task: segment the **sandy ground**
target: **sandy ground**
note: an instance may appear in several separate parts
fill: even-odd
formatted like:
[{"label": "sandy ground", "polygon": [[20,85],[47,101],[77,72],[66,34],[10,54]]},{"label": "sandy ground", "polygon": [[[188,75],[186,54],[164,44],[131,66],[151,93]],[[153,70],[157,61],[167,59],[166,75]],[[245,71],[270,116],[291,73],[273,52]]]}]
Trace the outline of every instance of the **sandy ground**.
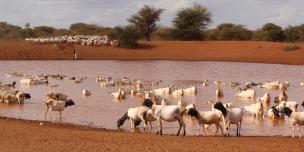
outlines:
[{"label": "sandy ground", "polygon": [[[76,49],[79,59],[149,59],[182,60],[192,60],[215,61],[226,61],[247,62],[270,63],[293,64],[304,64],[303,55],[304,57],[304,43],[282,43],[268,42],[246,41],[166,41],[151,41],[153,42],[140,41],[140,48],[136,49],[126,49],[107,47],[92,47],[76,45],[74,46],[59,45],[53,44],[43,45],[33,44],[29,44],[22,42],[0,42],[0,59],[4,60],[7,59],[72,59],[73,49]],[[301,46],[301,50],[291,51],[284,51],[285,46],[296,46]]]},{"label": "sandy ground", "polygon": [[182,151],[256,151],[260,152],[265,151],[304,151],[304,139],[285,137],[219,137],[193,137],[188,136],[184,137],[178,137],[171,135],[158,136],[152,133],[133,133],[116,131],[112,131],[100,129],[94,129],[64,124],[45,123],[40,127],[39,122],[2,118],[0,118],[0,152],[7,152],[13,151],[20,152],[28,152],[39,151],[43,152],[48,151],[54,151],[58,152],[65,151],[71,152],[75,151],[79,152],[80,151],[92,152],[99,151],[146,151],[172,151],[173,152]]}]

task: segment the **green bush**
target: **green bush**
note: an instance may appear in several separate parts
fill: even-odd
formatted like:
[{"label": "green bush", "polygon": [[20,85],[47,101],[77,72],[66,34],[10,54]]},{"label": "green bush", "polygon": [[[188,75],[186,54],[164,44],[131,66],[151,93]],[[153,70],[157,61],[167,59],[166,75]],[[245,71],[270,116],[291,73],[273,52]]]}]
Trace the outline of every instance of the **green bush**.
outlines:
[{"label": "green bush", "polygon": [[116,32],[112,35],[115,35],[116,36],[119,43],[119,47],[126,48],[134,48],[138,47],[138,43],[137,42],[140,36],[140,35],[135,27],[130,25],[128,26],[120,27],[116,27]]},{"label": "green bush", "polygon": [[172,35],[171,37],[172,29],[173,28],[165,27],[159,27],[156,31],[152,33],[152,39],[155,40],[172,40]]},{"label": "green bush", "polygon": [[264,41],[277,42],[281,42],[285,40],[285,37],[284,32],[281,27],[272,23],[267,23],[259,30],[255,32],[254,37],[255,40]]},{"label": "green bush", "polygon": [[239,25],[235,25],[231,23],[224,23],[219,25],[218,25],[216,29],[210,30],[206,32],[207,38],[207,39],[212,40],[251,40],[252,36],[252,31],[249,30],[244,27],[245,26]]}]

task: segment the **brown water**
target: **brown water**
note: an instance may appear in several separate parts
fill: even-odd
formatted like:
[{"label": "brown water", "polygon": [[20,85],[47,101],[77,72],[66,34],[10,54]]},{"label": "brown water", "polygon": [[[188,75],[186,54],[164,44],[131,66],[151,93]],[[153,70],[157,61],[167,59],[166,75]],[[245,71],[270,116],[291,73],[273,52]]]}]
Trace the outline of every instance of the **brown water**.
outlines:
[{"label": "brown water", "polygon": [[[59,121],[59,112],[53,112],[53,117],[52,121],[56,122],[69,123],[94,127],[100,127],[110,129],[116,129],[116,121],[131,107],[140,106],[141,103],[139,99],[128,96],[127,99],[119,102],[113,100],[108,92],[117,91],[117,87],[99,87],[95,80],[98,75],[103,76],[111,76],[114,80],[125,77],[151,81],[163,80],[163,83],[158,87],[174,84],[176,88],[184,88],[196,85],[198,89],[198,95],[195,97],[187,96],[182,99],[188,103],[196,102],[199,110],[210,110],[210,106],[205,103],[208,99],[214,99],[216,86],[213,84],[213,80],[236,81],[243,83],[252,81],[256,82],[275,81],[288,81],[291,85],[287,92],[289,100],[294,100],[299,102],[303,101],[303,88],[299,84],[304,76],[304,66],[243,63],[215,62],[165,61],[114,61],[110,60],[106,61],[0,61],[0,81],[9,81],[17,80],[17,88],[32,94],[32,99],[26,101],[25,105],[12,105],[0,104],[0,115],[9,117],[36,120],[44,120],[45,104],[45,96],[48,91],[57,91],[65,93],[76,102],[75,106],[64,109],[63,118]],[[242,135],[248,136],[255,135],[267,136],[280,135],[291,135],[291,126],[288,119],[273,123],[266,118],[255,119],[247,114],[244,118],[242,128]],[[52,88],[45,86],[28,86],[19,84],[20,78],[6,78],[4,74],[16,72],[27,74],[62,74],[74,76],[88,76],[87,80],[80,84],[75,84],[70,81],[61,81],[50,79],[50,83],[60,84],[58,88]],[[245,101],[239,101],[234,98],[235,91],[229,87],[223,87],[225,98],[224,96],[223,102],[233,102],[238,107],[251,104],[251,102]],[[176,121],[172,123],[164,123],[164,133],[169,134],[176,133],[178,125]],[[186,119],[187,127],[187,135],[193,135],[196,133],[196,122]],[[279,92],[275,90],[267,90],[255,88],[258,96],[262,96],[266,92],[270,92],[273,101],[274,96],[278,96]],[[194,81],[196,80],[203,80],[210,79],[210,86],[204,87]],[[92,96],[86,97],[82,96],[82,89],[88,89],[92,92]],[[212,126],[207,130],[209,135],[214,134],[214,127]],[[126,121],[125,125],[122,128],[128,131],[130,122]],[[171,102],[174,105],[178,99],[173,98]],[[233,125],[231,132],[234,136],[235,128]],[[304,108],[299,107],[299,112]],[[268,109],[264,109],[266,114]],[[153,126],[157,125],[154,121]],[[155,126],[153,130],[155,133]]]}]

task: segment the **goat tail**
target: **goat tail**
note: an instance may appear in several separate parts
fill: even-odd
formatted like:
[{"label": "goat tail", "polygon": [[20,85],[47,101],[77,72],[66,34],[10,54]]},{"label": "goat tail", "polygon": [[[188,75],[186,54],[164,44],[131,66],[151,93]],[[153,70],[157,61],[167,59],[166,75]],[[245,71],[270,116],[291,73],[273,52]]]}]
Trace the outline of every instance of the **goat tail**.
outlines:
[{"label": "goat tail", "polygon": [[119,119],[118,119],[117,123],[117,127],[120,128],[124,123],[128,118],[129,120],[128,112],[127,112]]}]

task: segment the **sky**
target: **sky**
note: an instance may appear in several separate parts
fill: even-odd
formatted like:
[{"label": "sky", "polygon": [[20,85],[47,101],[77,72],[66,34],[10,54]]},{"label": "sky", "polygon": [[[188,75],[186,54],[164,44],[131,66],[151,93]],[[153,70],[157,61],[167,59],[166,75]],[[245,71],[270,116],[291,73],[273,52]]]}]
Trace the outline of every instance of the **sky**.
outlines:
[{"label": "sky", "polygon": [[209,26],[210,29],[221,23],[232,23],[245,25],[248,29],[256,29],[268,22],[272,22],[281,26],[286,27],[289,25],[299,25],[304,23],[304,0],[0,0],[0,21],[4,21],[16,25],[23,26],[27,23],[31,23],[32,27],[44,25],[53,26],[59,28],[67,28],[71,23],[81,22],[100,25],[103,26],[111,26],[124,25],[128,24],[127,19],[145,5],[151,5],[155,7],[165,9],[161,17],[160,25],[167,26],[172,26],[172,20],[174,17],[177,10],[190,6],[197,3],[207,7],[212,14],[212,22]]}]

